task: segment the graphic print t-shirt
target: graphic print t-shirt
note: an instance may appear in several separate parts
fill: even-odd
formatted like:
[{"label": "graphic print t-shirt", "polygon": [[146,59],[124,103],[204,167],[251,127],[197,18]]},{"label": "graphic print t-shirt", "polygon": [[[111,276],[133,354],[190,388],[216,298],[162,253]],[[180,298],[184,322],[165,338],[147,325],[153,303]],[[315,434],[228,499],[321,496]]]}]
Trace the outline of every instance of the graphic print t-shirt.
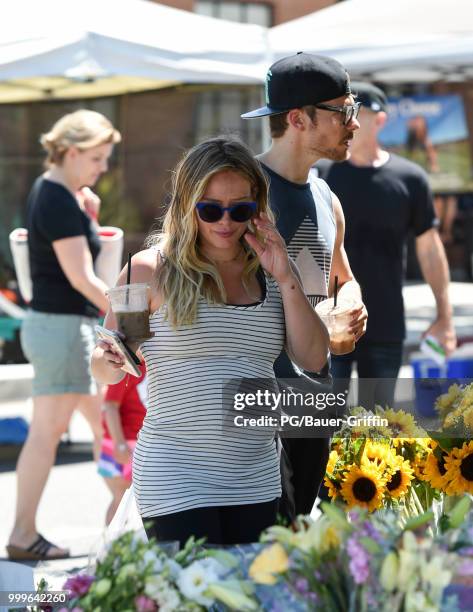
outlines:
[{"label": "graphic print t-shirt", "polygon": [[279,175],[263,164],[264,169],[270,180],[270,205],[276,217],[277,228],[286,242],[289,255],[295,262],[301,275],[305,291],[313,306],[327,298],[330,273],[336,230],[330,189],[325,182],[311,174],[308,183],[302,184],[292,182]]},{"label": "graphic print t-shirt", "polygon": [[[331,191],[326,183],[311,172],[308,183],[302,184],[291,182],[262,164],[270,182],[269,194],[271,207],[275,215],[277,227],[286,243],[289,255],[295,262],[300,272],[306,294],[313,306],[327,298],[332,258],[336,234],[336,225],[333,212]],[[291,378],[298,375],[285,351],[277,360],[274,367],[277,376],[281,378]]]}]

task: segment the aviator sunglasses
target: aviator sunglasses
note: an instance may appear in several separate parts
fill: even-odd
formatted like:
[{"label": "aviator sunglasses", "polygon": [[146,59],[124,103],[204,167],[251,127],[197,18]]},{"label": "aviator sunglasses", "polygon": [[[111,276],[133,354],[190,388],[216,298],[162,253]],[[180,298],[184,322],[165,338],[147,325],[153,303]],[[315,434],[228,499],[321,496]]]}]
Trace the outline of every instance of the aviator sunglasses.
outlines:
[{"label": "aviator sunglasses", "polygon": [[234,205],[227,207],[223,207],[216,203],[202,202],[198,202],[196,206],[200,219],[205,222],[210,223],[214,223],[219,221],[223,218],[225,211],[228,211],[231,219],[235,222],[241,223],[249,221],[256,214],[257,202],[240,202]]}]

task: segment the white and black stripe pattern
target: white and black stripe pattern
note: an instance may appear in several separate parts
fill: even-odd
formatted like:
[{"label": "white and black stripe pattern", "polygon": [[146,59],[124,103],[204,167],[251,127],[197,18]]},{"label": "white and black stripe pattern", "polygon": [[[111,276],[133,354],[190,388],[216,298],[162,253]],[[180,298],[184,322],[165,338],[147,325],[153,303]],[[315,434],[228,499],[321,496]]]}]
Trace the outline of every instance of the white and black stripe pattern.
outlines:
[{"label": "white and black stripe pattern", "polygon": [[310,301],[313,306],[327,298],[332,258],[332,252],[324,237],[316,225],[310,217],[306,216],[287,246],[288,253],[295,262],[301,275],[305,291]]},{"label": "white and black stripe pattern", "polygon": [[200,507],[254,503],[269,501],[281,495],[279,463],[272,429],[222,429],[226,414],[224,402],[233,399],[222,394],[224,380],[238,378],[274,378],[273,364],[283,347],[285,334],[282,300],[276,282],[266,276],[266,295],[262,302],[252,306],[209,305],[204,300],[200,301],[196,323],[173,330],[164,319],[164,307],[150,318],[151,331],[156,335],[141,346],[148,372],[148,409],[134,454],[133,479],[138,508],[142,517],[153,517]]}]

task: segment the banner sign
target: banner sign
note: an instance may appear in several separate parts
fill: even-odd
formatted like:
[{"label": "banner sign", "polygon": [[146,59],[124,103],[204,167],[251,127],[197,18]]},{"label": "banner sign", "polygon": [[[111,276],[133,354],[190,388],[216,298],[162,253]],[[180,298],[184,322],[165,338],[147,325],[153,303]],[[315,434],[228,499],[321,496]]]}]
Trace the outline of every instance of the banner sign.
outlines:
[{"label": "banner sign", "polygon": [[408,158],[422,166],[429,174],[432,189],[436,192],[463,192],[473,189],[473,180],[471,174],[471,162],[469,137],[462,99],[459,95],[419,95],[409,97],[389,98],[387,123],[379,135],[379,139],[384,148]]}]

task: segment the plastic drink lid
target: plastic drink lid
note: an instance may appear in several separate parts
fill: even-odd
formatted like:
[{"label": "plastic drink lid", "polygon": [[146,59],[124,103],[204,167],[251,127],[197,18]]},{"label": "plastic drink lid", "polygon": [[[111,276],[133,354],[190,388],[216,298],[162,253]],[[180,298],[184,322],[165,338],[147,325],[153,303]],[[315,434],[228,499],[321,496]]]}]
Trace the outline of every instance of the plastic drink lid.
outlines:
[{"label": "plastic drink lid", "polygon": [[111,288],[106,291],[106,295],[115,293],[118,294],[125,291],[142,291],[149,288],[149,283],[132,283],[130,284],[119,285]]},{"label": "plastic drink lid", "polygon": [[337,299],[337,305],[338,306],[334,307],[334,302],[333,298],[329,298],[317,304],[315,308],[317,313],[324,316],[329,315],[337,315],[346,314],[346,312],[352,308],[354,304],[351,300]]}]

